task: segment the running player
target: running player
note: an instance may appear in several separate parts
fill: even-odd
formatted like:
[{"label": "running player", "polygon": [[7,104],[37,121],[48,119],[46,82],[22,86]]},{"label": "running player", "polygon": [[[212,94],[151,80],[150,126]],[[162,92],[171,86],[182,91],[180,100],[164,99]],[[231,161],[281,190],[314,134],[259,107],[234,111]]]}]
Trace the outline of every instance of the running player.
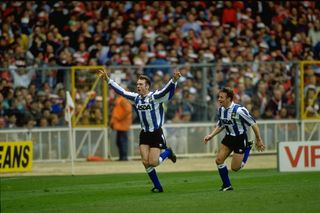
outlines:
[{"label": "running player", "polygon": [[233,151],[233,155],[231,165],[231,169],[234,171],[238,171],[244,166],[247,161],[252,146],[252,142],[249,142],[246,133],[250,126],[251,126],[254,132],[256,139],[256,146],[259,151],[264,151],[264,144],[261,138],[259,128],[254,118],[250,114],[246,108],[238,104],[235,104],[233,101],[234,94],[232,88],[224,88],[219,91],[218,96],[218,101],[221,106],[219,109],[218,119],[219,119],[216,127],[211,133],[204,137],[203,142],[206,144],[215,136],[225,129],[226,134],[221,143],[218,153],[216,157],[216,162],[221,179],[223,183],[220,191],[225,191],[234,190],[229,179],[227,166],[224,162]]},{"label": "running player", "polygon": [[[142,129],[140,133],[139,144],[140,153],[142,162],[154,186],[151,191],[154,192],[163,192],[163,188],[157,176],[155,167],[162,163],[168,157],[174,164],[176,161],[176,156],[171,148],[167,148],[165,138],[162,130],[162,126],[164,122],[164,108],[163,103],[171,99],[174,94],[178,79],[182,76],[179,71],[175,71],[171,80],[159,91],[157,90],[153,92],[150,91],[151,83],[150,79],[144,75],[140,75],[136,84],[137,92],[129,92],[125,90],[109,77],[106,69],[101,69],[97,71],[98,77],[107,81],[111,88],[113,88],[116,93],[128,99],[133,105],[139,117]],[[165,151],[161,152],[162,148]]]}]

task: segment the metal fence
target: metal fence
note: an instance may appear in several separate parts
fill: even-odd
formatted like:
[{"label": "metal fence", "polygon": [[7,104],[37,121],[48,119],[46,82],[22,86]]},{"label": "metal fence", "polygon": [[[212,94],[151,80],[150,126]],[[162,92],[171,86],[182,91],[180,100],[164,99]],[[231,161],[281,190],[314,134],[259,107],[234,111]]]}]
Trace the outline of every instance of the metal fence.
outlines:
[{"label": "metal fence", "polygon": [[[177,68],[181,71],[183,76],[180,80],[176,93],[167,105],[166,122],[164,128],[169,145],[175,149],[179,156],[206,155],[213,155],[216,151],[220,140],[222,136],[218,136],[213,142],[205,146],[201,144],[202,139],[211,129],[217,112],[216,95],[219,88],[225,86],[229,86],[236,89],[238,96],[236,101],[247,107],[259,122],[262,135],[267,147],[266,152],[276,153],[276,144],[280,141],[311,141],[320,139],[319,120],[299,120],[300,105],[299,80],[299,62],[261,62],[225,63],[221,62],[216,63],[186,64],[173,64],[162,66],[108,66],[112,78],[118,78],[127,84],[130,90],[135,90],[137,76],[143,73],[147,74],[152,78],[154,90],[162,86],[170,77],[173,70]],[[18,129],[0,129],[0,141],[32,140],[34,144],[34,160],[39,161],[70,160],[70,142],[68,138],[68,128],[62,125],[58,128],[52,127],[48,128]],[[76,160],[83,160],[92,154],[106,158],[117,158],[117,149],[115,143],[113,130],[106,128],[74,128]],[[36,69],[33,81],[40,89],[46,82],[53,90],[60,82],[67,90],[71,90],[71,73],[69,67],[40,67],[31,69]],[[265,104],[254,99],[259,89],[259,81],[268,82],[266,93],[267,99],[271,100],[274,96],[273,92],[279,89],[291,101],[285,101],[282,106],[289,112],[284,116],[276,118],[275,117],[267,118],[262,116],[265,110]],[[130,158],[138,158],[138,136],[140,128],[138,125],[133,125],[130,134],[130,149],[129,154]],[[174,117],[178,106],[182,111],[186,108],[191,115],[188,120],[175,121]],[[86,79],[86,75],[93,75],[89,72],[76,76],[76,81]],[[53,71],[57,75],[53,80],[49,78]],[[241,96],[242,89],[247,89],[246,96]],[[0,72],[7,72],[8,68],[0,68]],[[184,112],[180,112],[180,116],[184,115]]]},{"label": "metal fence", "polygon": [[[71,144],[68,135],[69,128],[36,128],[31,130],[23,129],[16,129],[0,130],[0,141],[11,141],[32,140],[34,149],[34,161],[38,162],[59,161],[71,160],[70,150]],[[204,156],[211,156],[216,154],[218,148],[223,135],[222,133],[216,137],[209,144],[205,145],[202,142],[203,137],[211,131],[213,127],[214,123],[183,123],[179,124],[165,124],[164,130],[168,143],[175,151],[179,157]],[[303,121],[297,120],[286,120],[276,121],[272,120],[265,121],[258,121],[263,139],[266,145],[265,153],[276,153],[277,143],[281,141],[309,141],[320,140],[320,123],[316,120]],[[98,156],[104,158],[118,159],[118,153],[115,140],[114,132],[108,128],[74,128],[75,148],[75,160],[81,161],[86,160],[88,156]],[[136,159],[140,157],[138,148],[139,144],[138,139],[140,128],[138,125],[133,125],[130,131],[129,138],[129,159]],[[252,130],[249,134],[249,138],[255,139]],[[258,153],[254,148],[253,153]]]}]

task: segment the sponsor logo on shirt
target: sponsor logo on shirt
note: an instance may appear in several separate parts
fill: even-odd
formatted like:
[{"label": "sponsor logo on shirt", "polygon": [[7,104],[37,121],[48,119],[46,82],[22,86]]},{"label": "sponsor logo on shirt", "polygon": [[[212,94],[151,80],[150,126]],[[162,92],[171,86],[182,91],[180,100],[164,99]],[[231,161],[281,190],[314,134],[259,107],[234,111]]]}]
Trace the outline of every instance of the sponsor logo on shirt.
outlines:
[{"label": "sponsor logo on shirt", "polygon": [[232,112],[231,117],[232,119],[236,119],[237,118],[237,114],[234,112]]},{"label": "sponsor logo on shirt", "polygon": [[148,104],[139,104],[138,106],[137,104],[137,109],[142,111],[151,110],[151,106]]},{"label": "sponsor logo on shirt", "polygon": [[233,124],[231,120],[223,119],[220,121],[224,124],[229,125]]}]

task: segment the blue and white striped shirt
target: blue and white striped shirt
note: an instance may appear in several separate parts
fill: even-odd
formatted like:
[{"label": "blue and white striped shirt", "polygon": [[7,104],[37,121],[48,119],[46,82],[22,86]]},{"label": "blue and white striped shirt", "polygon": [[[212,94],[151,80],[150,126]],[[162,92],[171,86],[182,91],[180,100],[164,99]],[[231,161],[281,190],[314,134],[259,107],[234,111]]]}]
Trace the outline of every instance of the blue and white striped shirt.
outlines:
[{"label": "blue and white striped shirt", "polygon": [[220,127],[225,127],[227,135],[236,136],[246,133],[249,127],[256,123],[255,119],[252,117],[246,108],[240,105],[233,102],[232,102],[229,108],[220,107],[219,109],[218,118],[219,119],[217,125]]},{"label": "blue and white striped shirt", "polygon": [[142,129],[146,132],[151,132],[163,126],[164,120],[164,110],[163,103],[171,99],[174,94],[177,82],[174,83],[172,79],[160,90],[157,90],[153,92],[149,92],[144,98],[137,93],[133,92],[129,92],[120,87],[116,82],[109,78],[109,85],[113,88],[116,93],[128,99],[133,105],[139,117]]}]

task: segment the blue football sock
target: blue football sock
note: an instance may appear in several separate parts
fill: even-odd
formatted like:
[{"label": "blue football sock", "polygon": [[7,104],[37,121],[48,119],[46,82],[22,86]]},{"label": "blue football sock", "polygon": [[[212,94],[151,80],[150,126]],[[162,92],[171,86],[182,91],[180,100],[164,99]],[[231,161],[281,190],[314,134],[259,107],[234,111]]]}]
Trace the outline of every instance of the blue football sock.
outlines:
[{"label": "blue football sock", "polygon": [[244,165],[247,161],[250,154],[251,147],[247,146],[245,149],[243,160],[242,161]]},{"label": "blue football sock", "polygon": [[221,179],[223,183],[223,186],[226,187],[231,186],[231,183],[229,178],[228,173],[227,165],[225,164],[220,164],[222,165],[218,165],[218,169]]},{"label": "blue football sock", "polygon": [[162,188],[162,187],[158,178],[156,171],[154,167],[148,167],[146,170],[150,178],[153,183],[155,188]]},{"label": "blue football sock", "polygon": [[159,163],[162,163],[170,154],[170,153],[169,149],[165,149],[165,151],[163,151],[160,155]]}]

